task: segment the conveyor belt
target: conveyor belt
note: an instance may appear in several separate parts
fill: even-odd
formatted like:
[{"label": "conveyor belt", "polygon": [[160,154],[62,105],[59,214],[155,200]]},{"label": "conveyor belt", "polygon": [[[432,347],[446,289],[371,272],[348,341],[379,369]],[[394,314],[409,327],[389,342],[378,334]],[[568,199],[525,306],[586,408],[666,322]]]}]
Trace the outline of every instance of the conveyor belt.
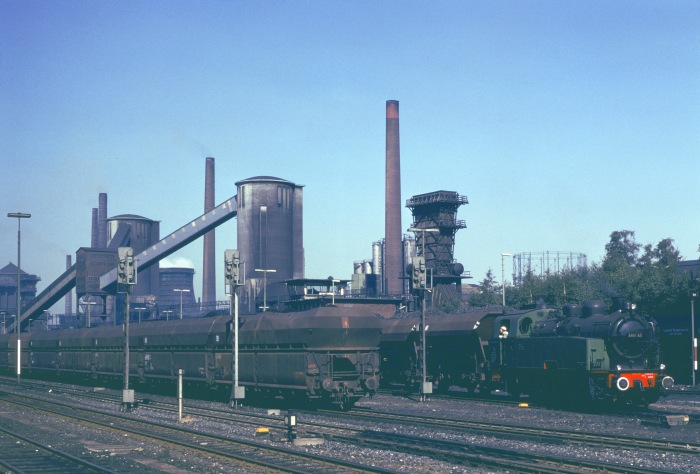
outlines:
[{"label": "conveyor belt", "polygon": [[[233,196],[210,211],[183,226],[169,235],[161,239],[157,243],[135,256],[139,270],[143,270],[177,251],[216,227],[228,221],[237,215],[237,196]],[[23,308],[20,322],[22,330],[26,329],[30,322],[57,302],[76,286],[77,264],[74,264],[37,296],[27,307]],[[117,272],[116,267],[100,277],[100,285],[102,289],[112,293],[116,284]],[[7,332],[14,332],[14,323],[7,326]]]}]

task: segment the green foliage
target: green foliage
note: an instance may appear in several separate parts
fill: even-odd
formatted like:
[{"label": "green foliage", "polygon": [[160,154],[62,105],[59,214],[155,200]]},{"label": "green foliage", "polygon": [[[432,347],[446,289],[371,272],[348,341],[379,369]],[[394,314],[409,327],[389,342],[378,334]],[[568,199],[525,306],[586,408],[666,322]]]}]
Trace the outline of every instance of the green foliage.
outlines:
[{"label": "green foliage", "polygon": [[492,270],[489,269],[484,279],[480,282],[481,293],[472,296],[469,302],[471,306],[486,306],[498,304],[502,302],[500,290],[501,286],[496,283]]},{"label": "green foliage", "polygon": [[[586,268],[569,270],[558,273],[539,276],[528,273],[519,286],[506,288],[506,304],[513,306],[521,306],[542,300],[547,304],[559,307],[567,303],[579,303],[592,299],[601,299],[610,304],[613,297],[622,297],[636,304],[639,312],[649,314],[657,314],[685,297],[691,282],[688,274],[678,272],[678,266],[682,257],[670,238],[663,239],[656,246],[648,245],[643,247],[635,241],[635,232],[627,230],[611,232],[609,243],[605,246],[606,254],[600,264],[593,264]],[[488,295],[495,294],[493,298],[487,298],[487,289],[480,295],[491,304],[497,297],[492,273],[490,271],[484,282],[489,282]]]}]

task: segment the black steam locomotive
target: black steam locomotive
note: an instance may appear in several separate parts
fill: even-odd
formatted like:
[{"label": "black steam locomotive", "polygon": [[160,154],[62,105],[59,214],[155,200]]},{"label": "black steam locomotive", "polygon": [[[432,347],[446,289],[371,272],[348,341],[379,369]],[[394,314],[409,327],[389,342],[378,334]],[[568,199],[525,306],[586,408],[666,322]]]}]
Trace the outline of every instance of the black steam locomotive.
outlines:
[{"label": "black steam locomotive", "polygon": [[[246,387],[246,397],[256,395],[302,399],[321,404],[331,404],[343,409],[349,408],[364,395],[376,393],[379,383],[379,366],[378,347],[380,335],[379,317],[368,309],[356,308],[322,307],[307,311],[292,313],[264,313],[244,318],[239,331],[239,384]],[[184,382],[212,388],[230,388],[232,384],[232,344],[231,317],[225,316],[204,318],[147,322],[130,325],[130,366],[131,382],[171,382],[177,377],[178,369],[184,369]],[[22,333],[21,367],[23,376],[51,376],[63,379],[90,378],[94,379],[109,378],[123,380],[124,364],[124,334],[121,326],[103,326],[94,328],[71,329]],[[0,335],[0,370],[16,374],[16,339],[14,335]]]},{"label": "black steam locomotive", "polygon": [[[516,397],[524,394],[539,402],[550,405],[574,405],[578,407],[597,407],[609,402],[626,402],[643,405],[655,402],[663,392],[673,386],[673,379],[665,374],[665,367],[662,362],[655,321],[636,314],[629,304],[621,304],[609,313],[601,301],[591,301],[581,305],[566,305],[561,311],[545,307],[509,312],[479,311],[468,313],[428,316],[426,326],[426,345],[427,373],[437,390],[446,390],[449,385],[461,386],[470,390],[478,388],[481,393],[499,390]],[[385,382],[416,384],[420,376],[420,318],[413,318],[383,320],[384,329],[380,349],[382,360],[382,374]]]},{"label": "black steam locomotive", "polygon": [[497,318],[495,324],[506,331],[507,337],[497,336],[491,340],[491,365],[493,369],[492,380],[497,375],[506,382],[510,394],[526,393],[536,400],[549,404],[558,404],[562,401],[573,402],[580,406],[595,406],[605,402],[627,402],[643,405],[656,402],[662,393],[673,386],[674,380],[665,374],[665,366],[662,362],[655,320],[637,315],[632,305],[620,300],[611,312],[607,312],[602,301],[590,301],[581,305],[566,305],[561,313],[553,311],[546,315],[536,312],[537,317],[530,321],[518,320],[509,322],[517,324],[517,332],[512,335],[507,325],[508,317]]}]

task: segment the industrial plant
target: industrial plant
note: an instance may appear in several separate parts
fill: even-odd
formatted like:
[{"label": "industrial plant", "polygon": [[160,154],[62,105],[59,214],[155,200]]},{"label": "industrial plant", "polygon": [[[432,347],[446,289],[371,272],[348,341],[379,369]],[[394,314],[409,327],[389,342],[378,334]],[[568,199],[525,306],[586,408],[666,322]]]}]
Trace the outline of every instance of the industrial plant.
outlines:
[{"label": "industrial plant", "polygon": [[[161,236],[159,220],[133,214],[108,215],[108,194],[99,192],[97,207],[92,209],[90,245],[78,249],[75,255],[66,255],[66,271],[37,295],[38,276],[21,273],[22,308],[21,325],[24,331],[34,319],[43,318],[46,327],[82,327],[103,324],[120,324],[124,319],[124,295],[116,281],[117,248],[132,248],[138,267],[137,280],[130,293],[130,320],[147,320],[195,317],[229,312],[229,301],[216,301],[216,281],[215,228],[233,217],[237,218],[236,246],[240,256],[243,274],[239,305],[242,315],[264,311],[306,308],[322,303],[330,297],[336,305],[370,302],[387,317],[402,308],[411,309],[415,304],[407,271],[415,257],[421,257],[430,276],[431,293],[427,294],[428,302],[464,301],[466,284],[471,275],[454,256],[457,231],[467,227],[466,220],[458,218],[458,208],[469,203],[467,197],[455,191],[439,190],[415,195],[403,201],[401,194],[399,101],[389,99],[386,103],[385,198],[385,227],[383,237],[368,243],[368,253],[348,265],[348,279],[320,279],[305,275],[305,253],[303,235],[303,185],[265,174],[236,181],[236,194],[217,206],[215,195],[215,158],[205,157],[204,213],[166,236]],[[194,287],[194,268],[161,268],[160,261],[201,236],[203,240],[202,289]],[[17,280],[16,266],[10,264],[0,271],[0,312],[4,317],[3,331],[11,331],[14,323]],[[514,259],[513,282],[521,281],[523,274],[550,265],[549,255],[518,254]],[[555,253],[551,262],[555,266],[585,265],[585,255],[571,252],[566,255]],[[64,315],[49,315],[46,311],[63,297],[65,302]],[[412,210],[412,223],[401,223],[402,206]]]}]

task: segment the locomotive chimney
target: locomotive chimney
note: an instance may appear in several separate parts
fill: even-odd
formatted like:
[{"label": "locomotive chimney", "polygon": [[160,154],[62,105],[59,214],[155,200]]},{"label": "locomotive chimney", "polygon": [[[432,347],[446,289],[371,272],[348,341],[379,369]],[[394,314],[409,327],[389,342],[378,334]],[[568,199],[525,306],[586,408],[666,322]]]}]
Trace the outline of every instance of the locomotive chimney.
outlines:
[{"label": "locomotive chimney", "polygon": [[403,286],[400,277],[402,266],[401,192],[400,173],[399,115],[399,103],[395,100],[387,100],[386,105],[386,152],[385,217],[385,269],[384,276],[385,280],[384,293],[390,295],[401,294]]},{"label": "locomotive chimney", "polygon": [[[212,230],[204,235],[203,252],[203,277],[202,302],[206,304],[216,301],[216,284],[215,261],[215,231]],[[204,209],[205,213],[214,209],[215,205],[215,162],[213,157],[207,157],[205,168],[205,186]]]}]

